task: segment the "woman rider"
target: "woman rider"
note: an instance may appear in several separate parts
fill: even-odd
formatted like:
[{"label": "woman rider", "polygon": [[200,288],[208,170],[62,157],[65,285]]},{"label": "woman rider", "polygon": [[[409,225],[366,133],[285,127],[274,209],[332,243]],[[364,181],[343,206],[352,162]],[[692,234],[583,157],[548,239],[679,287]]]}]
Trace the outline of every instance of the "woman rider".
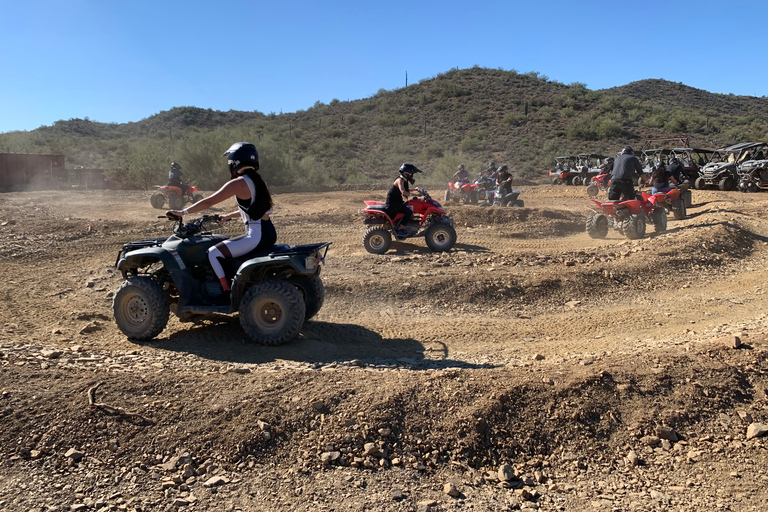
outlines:
[{"label": "woman rider", "polygon": [[398,236],[403,236],[407,234],[399,228],[411,219],[413,212],[406,204],[410,195],[418,196],[420,193],[410,191],[409,184],[415,183],[414,174],[423,172],[411,164],[405,162],[399,169],[399,175],[394,182],[387,195],[385,203],[385,212],[393,221],[398,213],[402,213],[403,216],[393,228]]},{"label": "woman rider", "polygon": [[255,249],[265,249],[272,246],[276,241],[276,232],[270,219],[273,203],[270,193],[262,177],[258,174],[259,166],[257,149],[253,144],[246,142],[239,142],[232,145],[222,156],[227,156],[231,179],[212,195],[195,203],[184,210],[169,210],[166,214],[181,217],[191,213],[199,212],[234,196],[236,199],[239,210],[221,216],[222,221],[240,216],[245,224],[246,235],[226,240],[215,245],[208,249],[208,257],[212,268],[219,280],[223,291],[227,291],[231,288],[219,259],[241,256]]}]

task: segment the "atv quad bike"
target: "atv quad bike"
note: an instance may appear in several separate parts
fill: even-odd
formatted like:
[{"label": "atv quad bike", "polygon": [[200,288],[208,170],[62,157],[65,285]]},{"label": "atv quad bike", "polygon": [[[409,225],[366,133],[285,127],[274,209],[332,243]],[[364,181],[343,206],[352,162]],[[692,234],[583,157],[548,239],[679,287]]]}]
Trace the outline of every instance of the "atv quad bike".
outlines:
[{"label": "atv quad bike", "polygon": [[153,207],[158,209],[163,208],[167,200],[170,209],[175,210],[181,210],[187,202],[192,203],[196,203],[205,197],[198,191],[198,187],[185,183],[182,187],[172,186],[164,186],[154,185],[153,187],[158,190],[150,197],[150,202]]},{"label": "atv quad bike", "polygon": [[450,200],[455,203],[462,202],[466,204],[478,204],[477,183],[461,182],[448,182],[448,188],[445,193],[444,198],[446,202]]},{"label": "atv quad bike", "polygon": [[645,236],[647,224],[652,224],[657,233],[666,231],[668,210],[672,211],[676,219],[681,219],[685,217],[685,206],[678,189],[672,189],[668,194],[660,193],[654,194],[638,193],[635,199],[620,201],[609,201],[603,202],[591,199],[602,211],[594,213],[587,218],[586,225],[587,233],[593,238],[605,238],[611,226],[629,239],[639,239]]},{"label": "atv quad bike", "polygon": [[556,168],[552,171],[548,172],[553,185],[558,185],[562,184],[573,185],[573,178],[578,175],[577,164],[578,158],[575,156],[559,156],[555,158],[556,162]]},{"label": "atv quad bike", "polygon": [[405,204],[414,211],[414,215],[411,221],[400,226],[398,231],[394,227],[403,215],[398,213],[393,220],[386,212],[386,206],[384,202],[376,201],[365,201],[366,207],[358,211],[364,217],[363,222],[367,227],[363,236],[363,244],[367,252],[378,254],[385,254],[389,249],[393,240],[402,241],[414,237],[424,237],[429,248],[436,252],[442,252],[450,250],[456,243],[456,233],[453,227],[453,218],[448,216],[444,208],[436,201],[430,197],[426,190],[419,188],[418,191],[422,194],[422,198],[414,197]]},{"label": "atv quad bike", "polygon": [[219,216],[206,216],[186,223],[178,216],[173,236],[126,243],[119,252],[115,266],[121,271],[125,280],[116,290],[113,301],[113,314],[118,328],[131,339],[142,341],[153,339],[165,329],[171,311],[182,321],[193,321],[238,312],[242,328],[253,341],[267,345],[278,345],[293,339],[299,332],[304,322],[316,314],[324,302],[324,288],[319,274],[330,242],[293,246],[278,244],[266,250],[254,251],[240,257],[223,259],[222,265],[231,284],[231,293],[223,292],[208,260],[207,249],[228,237],[207,232],[206,225],[219,221]]}]

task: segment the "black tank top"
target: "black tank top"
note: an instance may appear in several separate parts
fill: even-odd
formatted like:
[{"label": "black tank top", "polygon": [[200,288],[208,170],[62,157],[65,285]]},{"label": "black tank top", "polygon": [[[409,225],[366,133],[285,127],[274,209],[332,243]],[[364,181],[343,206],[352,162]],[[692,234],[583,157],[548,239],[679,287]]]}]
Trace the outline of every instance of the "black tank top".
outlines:
[{"label": "black tank top", "polygon": [[[389,191],[386,198],[386,208],[399,207],[405,203],[401,190],[398,186],[396,181],[392,186]],[[405,190],[410,191],[408,181],[404,178],[397,178],[403,180]]]},{"label": "black tank top", "polygon": [[260,176],[253,176],[248,173],[242,177],[249,179],[253,183],[256,194],[250,199],[243,199],[237,198],[237,202],[239,207],[242,211],[246,212],[252,221],[257,221],[272,207],[269,203],[269,198],[266,185]]}]

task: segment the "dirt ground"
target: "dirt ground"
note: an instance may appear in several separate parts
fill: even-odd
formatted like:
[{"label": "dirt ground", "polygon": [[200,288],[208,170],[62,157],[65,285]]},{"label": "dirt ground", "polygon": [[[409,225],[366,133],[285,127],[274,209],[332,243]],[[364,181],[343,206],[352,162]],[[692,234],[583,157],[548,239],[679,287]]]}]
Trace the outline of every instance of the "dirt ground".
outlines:
[{"label": "dirt ground", "polygon": [[[236,317],[200,324],[182,324],[174,318],[153,342],[133,343],[112,322],[111,297],[123,278],[112,266],[123,242],[168,235],[171,226],[149,205],[149,193],[100,191],[35,192],[0,194],[0,510],[380,511],[503,510],[613,511],[698,510],[763,511],[768,503],[768,358],[768,301],[765,278],[768,262],[768,195],[696,190],[687,220],[670,220],[667,232],[631,242],[612,230],[604,241],[589,238],[583,226],[592,206],[582,187],[524,187],[525,208],[489,208],[448,204],[456,223],[458,243],[449,253],[432,254],[422,239],[395,245],[386,255],[369,255],[362,246],[361,201],[384,197],[385,191],[277,194],[274,222],[283,243],[332,241],[323,275],[326,304],[295,340],[277,348],[247,342]],[[238,227],[231,222],[223,232],[237,235]]]}]

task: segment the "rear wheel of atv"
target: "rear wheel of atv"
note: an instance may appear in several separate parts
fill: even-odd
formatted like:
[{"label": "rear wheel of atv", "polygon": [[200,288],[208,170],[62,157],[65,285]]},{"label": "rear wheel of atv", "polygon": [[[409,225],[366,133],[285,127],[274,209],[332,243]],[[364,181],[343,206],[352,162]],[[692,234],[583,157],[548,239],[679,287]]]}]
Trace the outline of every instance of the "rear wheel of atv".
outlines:
[{"label": "rear wheel of atv", "polygon": [[572,180],[572,184],[575,186],[583,185],[582,184],[582,177],[578,176],[574,176]]},{"label": "rear wheel of atv", "polygon": [[586,230],[590,237],[598,239],[602,239],[606,237],[608,232],[608,219],[604,213],[595,213],[589,217],[586,222]]},{"label": "rear wheel of atv", "polygon": [[563,184],[563,180],[560,178],[555,178],[552,180],[552,184],[555,185],[561,185]]},{"label": "rear wheel of atv", "polygon": [[645,236],[646,228],[645,216],[638,214],[633,214],[622,221],[622,230],[625,236],[629,239],[640,239]]},{"label": "rear wheel of atv", "polygon": [[376,254],[383,254],[387,252],[391,245],[392,241],[392,237],[390,231],[382,227],[369,227],[365,233],[363,239],[363,245],[368,252]]},{"label": "rear wheel of atv", "polygon": [[191,202],[196,203],[204,199],[204,197],[203,195],[198,193],[199,194],[194,194],[194,195]]},{"label": "rear wheel of atv", "polygon": [[478,195],[476,190],[472,190],[470,193],[469,198],[470,203],[474,205],[476,205],[478,202]]},{"label": "rear wheel of atv", "polygon": [[522,208],[523,206],[524,208],[524,202],[525,201],[517,199],[519,200],[515,200],[515,205]]},{"label": "rear wheel of atv", "polygon": [[705,180],[703,177],[699,177],[695,179],[694,183],[694,187],[698,190],[702,190],[705,188],[706,184]]},{"label": "rear wheel of atv", "polygon": [[445,223],[437,223],[431,225],[427,230],[425,234],[426,243],[430,249],[436,252],[443,252],[451,249],[454,245],[456,241],[456,233],[453,227]]},{"label": "rear wheel of atv", "polygon": [[123,282],[115,293],[113,300],[113,315],[119,330],[125,334],[128,338],[143,341],[149,340],[161,333],[166,326],[169,318],[170,304],[160,285],[155,281],[147,277],[132,277]]},{"label": "rear wheel of atv", "polygon": [[163,207],[165,203],[165,196],[161,193],[156,193],[151,196],[150,201],[152,207],[159,209]]},{"label": "rear wheel of atv", "polygon": [[724,191],[728,191],[733,190],[735,185],[735,179],[731,176],[726,176],[719,181],[718,185],[720,190]]},{"label": "rear wheel of atv", "polygon": [[689,208],[693,206],[692,199],[692,192],[689,190],[685,190],[682,195],[686,208]]},{"label": "rear wheel of atv", "polygon": [[681,220],[685,219],[687,212],[685,202],[681,199],[677,199],[672,205],[671,207],[675,220]]},{"label": "rear wheel of atv", "polygon": [[655,208],[652,213],[652,218],[654,226],[655,232],[659,233],[667,230],[667,212],[665,208]]},{"label": "rear wheel of atv", "polygon": [[586,192],[589,197],[595,197],[598,195],[599,191],[599,187],[593,183],[586,187]]},{"label": "rear wheel of atv", "polygon": [[289,278],[290,283],[299,289],[304,299],[306,311],[305,314],[305,321],[309,320],[317,314],[321,308],[324,302],[324,287],[322,281],[318,275],[297,275]]},{"label": "rear wheel of atv", "polygon": [[278,345],[288,342],[298,334],[304,322],[306,311],[306,306],[299,290],[287,281],[277,280],[270,280],[255,284],[245,294],[240,302],[239,317],[242,328],[251,339],[257,343],[265,345]]},{"label": "rear wheel of atv", "polygon": [[177,194],[173,194],[168,196],[169,209],[174,210],[179,210],[183,208],[184,204],[184,200],[182,196]]}]

